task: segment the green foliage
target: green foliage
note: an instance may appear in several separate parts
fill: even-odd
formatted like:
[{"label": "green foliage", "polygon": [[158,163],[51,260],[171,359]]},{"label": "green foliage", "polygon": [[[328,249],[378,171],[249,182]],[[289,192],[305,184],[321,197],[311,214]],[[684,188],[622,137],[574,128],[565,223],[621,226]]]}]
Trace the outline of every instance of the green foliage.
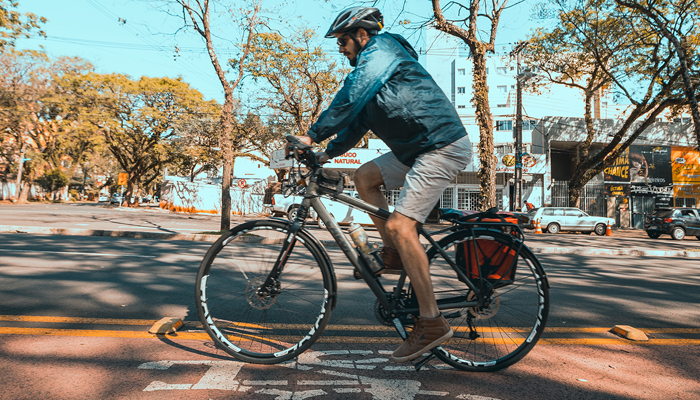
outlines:
[{"label": "green foliage", "polygon": [[45,37],[46,35],[44,31],[40,30],[40,24],[48,22],[44,17],[39,17],[32,13],[21,14],[15,10],[19,5],[19,1],[15,0],[0,0],[0,52],[5,51],[9,47],[14,47],[15,41],[18,37],[30,37],[32,32],[36,31],[38,35]]},{"label": "green foliage", "polygon": [[69,182],[69,177],[58,168],[55,168],[35,180],[35,182],[47,191],[51,193],[56,191],[62,188],[67,186]]},{"label": "green foliage", "polygon": [[310,29],[299,29],[286,37],[276,32],[260,33],[254,37],[252,55],[245,67],[258,82],[263,82],[267,84],[263,91],[266,106],[279,113],[278,123],[286,123],[295,134],[305,134],[328,104],[342,82],[342,78],[348,71],[335,63],[320,47],[313,45],[317,39],[314,31]]}]

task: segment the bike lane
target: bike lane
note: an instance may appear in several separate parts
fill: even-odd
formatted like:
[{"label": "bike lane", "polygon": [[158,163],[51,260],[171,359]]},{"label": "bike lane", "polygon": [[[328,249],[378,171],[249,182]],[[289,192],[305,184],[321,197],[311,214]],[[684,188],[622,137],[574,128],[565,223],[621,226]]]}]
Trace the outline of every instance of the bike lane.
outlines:
[{"label": "bike lane", "polygon": [[[700,388],[697,377],[700,372],[700,329],[657,333],[651,341],[641,344],[620,339],[602,329],[569,330],[567,338],[543,338],[529,355],[509,369],[495,373],[472,373],[455,370],[436,359],[418,371],[410,364],[395,364],[389,356],[399,342],[397,336],[388,330],[378,329],[357,338],[367,326],[356,326],[355,336],[325,335],[322,340],[294,361],[278,365],[257,365],[238,362],[216,348],[196,326],[187,324],[174,335],[151,335],[143,330],[104,330],[64,329],[33,327],[34,331],[9,330],[5,327],[0,333],[0,372],[3,377],[3,398],[21,399],[38,398],[54,399],[117,398],[142,399],[202,399],[225,398],[258,399],[423,399],[440,398],[476,400],[526,398],[557,399],[606,399],[699,398]],[[329,326],[329,332],[354,328]],[[675,332],[686,339],[673,339]]]}]

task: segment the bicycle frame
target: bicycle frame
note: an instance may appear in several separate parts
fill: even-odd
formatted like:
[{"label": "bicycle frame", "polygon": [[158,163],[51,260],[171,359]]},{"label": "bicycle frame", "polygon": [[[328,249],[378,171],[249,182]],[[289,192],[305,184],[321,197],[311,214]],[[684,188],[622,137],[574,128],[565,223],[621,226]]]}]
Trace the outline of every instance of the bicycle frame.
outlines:
[{"label": "bicycle frame", "polygon": [[[375,277],[346,236],[337,222],[331,216],[319,198],[323,195],[328,195],[332,199],[353,207],[371,215],[386,220],[392,214],[388,211],[370,204],[343,193],[328,192],[320,187],[316,181],[317,175],[312,173],[308,182],[304,198],[300,206],[297,219],[293,224],[280,258],[282,260],[286,249],[291,249],[294,237],[301,227],[303,222],[300,218],[312,207],[325,224],[327,229],[353,266],[357,269],[368,286],[385,310],[391,315],[399,333],[405,338],[406,334],[400,322],[396,313],[407,276],[405,271],[403,271],[393,292],[393,296],[389,296],[380,281]],[[425,229],[421,225],[418,229],[418,233],[434,246],[455,272],[475,293],[481,292],[466,276]],[[471,307],[480,305],[478,300],[437,304],[440,310]],[[419,314],[417,309],[400,308],[401,313]]]}]

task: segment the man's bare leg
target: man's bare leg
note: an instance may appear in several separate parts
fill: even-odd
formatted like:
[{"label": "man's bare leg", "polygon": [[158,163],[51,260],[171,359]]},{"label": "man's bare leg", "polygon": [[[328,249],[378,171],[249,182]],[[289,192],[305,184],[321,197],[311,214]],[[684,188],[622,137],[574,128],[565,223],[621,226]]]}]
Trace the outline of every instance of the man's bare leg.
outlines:
[{"label": "man's bare leg", "polygon": [[410,280],[419,305],[420,315],[423,318],[432,318],[437,317],[440,313],[436,301],[431,280],[429,268],[429,262],[425,250],[420,242],[417,230],[419,223],[413,219],[396,212],[394,212],[386,223],[386,233],[391,239],[400,254],[403,265]]},{"label": "man's bare leg", "polygon": [[[358,193],[361,199],[375,206],[388,210],[388,203],[386,198],[380,189],[384,182],[380,171],[378,167],[375,163],[370,161],[355,171],[353,179]],[[391,238],[386,232],[386,225],[387,221],[370,215],[370,217],[374,223],[380,235],[385,247],[396,248]]]}]

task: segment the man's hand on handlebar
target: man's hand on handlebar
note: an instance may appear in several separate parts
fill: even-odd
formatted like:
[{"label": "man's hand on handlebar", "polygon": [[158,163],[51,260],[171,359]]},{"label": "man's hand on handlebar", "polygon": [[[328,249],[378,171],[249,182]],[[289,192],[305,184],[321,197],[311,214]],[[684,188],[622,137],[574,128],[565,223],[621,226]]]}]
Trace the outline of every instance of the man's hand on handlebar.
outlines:
[{"label": "man's hand on handlebar", "polygon": [[[296,139],[305,144],[310,146],[314,144],[315,142],[310,136],[306,135],[301,136],[295,136],[295,140]],[[315,155],[318,163],[322,163],[326,162],[330,159],[328,155],[324,152],[315,153]],[[294,147],[292,143],[288,143],[288,144],[285,148],[285,158],[288,158]],[[301,154],[301,151],[298,152]]]}]

